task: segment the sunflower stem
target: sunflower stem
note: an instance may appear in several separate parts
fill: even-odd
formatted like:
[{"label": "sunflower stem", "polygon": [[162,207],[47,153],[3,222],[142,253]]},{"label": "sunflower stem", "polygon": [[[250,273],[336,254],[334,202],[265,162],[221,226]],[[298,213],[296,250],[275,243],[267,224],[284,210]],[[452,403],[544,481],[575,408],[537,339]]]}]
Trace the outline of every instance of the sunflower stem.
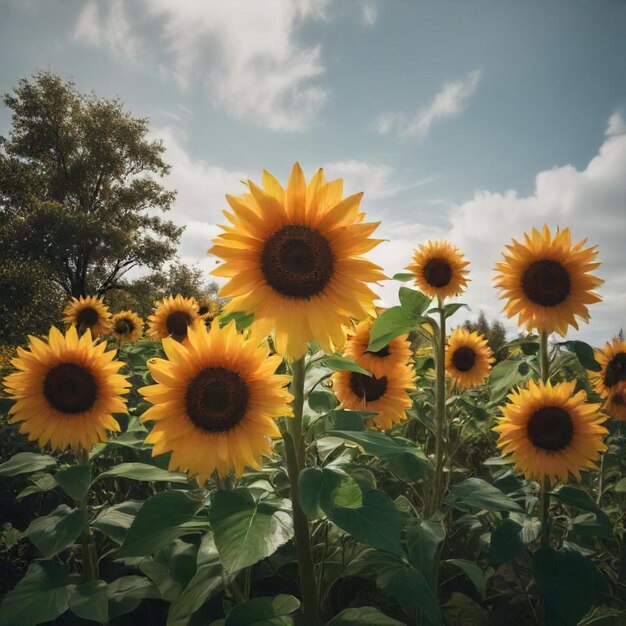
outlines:
[{"label": "sunflower stem", "polygon": [[[86,581],[98,580],[99,576],[99,570],[97,550],[94,536],[88,523],[82,534],[81,540],[81,544],[83,568],[83,574]],[[81,447],[77,455],[79,464],[90,469],[89,460],[89,451]],[[81,503],[80,508],[85,512],[85,516],[88,520],[88,507],[89,491]]]},{"label": "sunflower stem", "polygon": [[317,595],[315,571],[310,541],[310,532],[308,520],[299,503],[299,475],[306,465],[305,450],[305,444],[303,436],[303,419],[305,368],[304,356],[292,364],[292,377],[291,392],[293,396],[293,418],[287,419],[287,430],[283,432],[288,473],[289,477],[296,550],[300,582],[302,605],[306,625],[318,624]]},{"label": "sunflower stem", "polygon": [[[549,515],[550,497],[550,481],[548,477],[544,476],[541,486],[540,501],[541,542],[541,546],[549,546],[550,540],[550,519]],[[546,332],[540,331],[539,359],[541,380],[545,385],[549,380],[550,374],[549,367],[548,336]]]}]

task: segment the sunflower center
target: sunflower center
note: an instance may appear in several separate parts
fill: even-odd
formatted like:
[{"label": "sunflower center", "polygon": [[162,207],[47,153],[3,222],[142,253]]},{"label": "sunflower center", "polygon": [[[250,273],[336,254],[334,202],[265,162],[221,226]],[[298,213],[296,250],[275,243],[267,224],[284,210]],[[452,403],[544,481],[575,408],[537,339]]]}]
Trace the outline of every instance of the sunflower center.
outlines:
[{"label": "sunflower center", "polygon": [[424,277],[428,284],[433,287],[440,288],[446,286],[450,281],[452,277],[452,269],[446,260],[436,258],[428,261],[424,267],[423,272]]},{"label": "sunflower center", "polygon": [[227,432],[239,423],[245,416],[249,399],[249,388],[239,374],[231,370],[220,367],[211,367],[201,370],[188,384],[185,400],[187,413],[192,422],[200,428],[208,432]]},{"label": "sunflower center", "polygon": [[78,327],[82,326],[85,328],[92,328],[98,321],[99,317],[98,313],[95,309],[89,308],[84,308],[79,311],[76,319]]},{"label": "sunflower center", "polygon": [[374,356],[382,358],[386,357],[390,355],[390,350],[389,345],[386,345],[377,351],[372,351],[366,350],[365,352]]},{"label": "sunflower center", "polygon": [[606,368],[604,379],[604,383],[606,387],[612,387],[619,382],[626,379],[626,353],[620,352],[611,359]]},{"label": "sunflower center", "polygon": [[452,356],[452,363],[457,370],[461,372],[466,372],[470,370],[474,367],[476,359],[476,354],[472,348],[466,346],[462,346],[455,351]]},{"label": "sunflower center", "polygon": [[191,318],[185,311],[176,311],[167,316],[166,327],[171,336],[178,341],[182,341],[187,335],[187,328],[191,322]]},{"label": "sunflower center", "polygon": [[387,377],[376,378],[375,376],[369,376],[355,372],[352,372],[350,376],[350,387],[352,391],[357,397],[362,398],[367,402],[372,402],[382,397],[386,392],[388,384]]},{"label": "sunflower center", "polygon": [[626,406],[626,394],[623,392],[616,392],[613,396],[612,400],[614,405],[618,407],[625,406]]},{"label": "sunflower center", "polygon": [[328,241],[317,230],[301,225],[287,225],[270,236],[265,243],[261,256],[261,267],[264,277],[271,287],[284,296],[300,298],[309,298],[323,291],[333,275],[334,265],[334,257]]},{"label": "sunflower center", "polygon": [[131,333],[134,329],[134,326],[130,320],[124,319],[125,320],[120,320],[116,323],[115,330],[118,334],[122,334],[123,335]]},{"label": "sunflower center", "polygon": [[82,366],[72,363],[62,363],[50,369],[44,380],[43,392],[46,399],[53,408],[61,413],[74,414],[90,410],[96,401],[98,390],[96,380],[92,373]]},{"label": "sunflower center", "polygon": [[574,431],[571,417],[567,411],[560,407],[549,406],[540,408],[532,414],[528,422],[527,427],[528,436],[532,444],[538,448],[549,451],[558,451],[566,448],[572,439]]},{"label": "sunflower center", "polygon": [[522,277],[521,286],[526,296],[535,303],[544,306],[556,306],[563,302],[569,294],[571,289],[571,280],[568,272],[561,264],[552,260],[544,259],[532,263],[525,271]]}]

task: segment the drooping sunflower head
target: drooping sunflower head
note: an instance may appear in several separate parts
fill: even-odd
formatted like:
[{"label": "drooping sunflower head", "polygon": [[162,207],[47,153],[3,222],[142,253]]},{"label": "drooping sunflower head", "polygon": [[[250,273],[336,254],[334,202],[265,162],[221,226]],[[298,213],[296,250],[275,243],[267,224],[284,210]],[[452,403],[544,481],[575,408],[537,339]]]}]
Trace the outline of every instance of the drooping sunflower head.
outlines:
[{"label": "drooping sunflower head", "polygon": [[380,379],[397,365],[407,365],[411,356],[410,343],[406,334],[395,338],[382,348],[375,352],[368,351],[370,333],[374,319],[370,318],[360,323],[350,335],[346,343],[343,354]]},{"label": "drooping sunflower head", "polygon": [[80,447],[87,450],[95,443],[107,440],[107,431],[119,431],[120,427],[112,414],[127,412],[123,396],[131,385],[118,371],[125,363],[113,360],[116,352],[106,350],[106,343],[94,344],[89,329],[79,338],[76,327],[71,325],[64,336],[55,326],[51,328],[47,342],[31,336],[28,349],[18,348],[13,364],[19,370],[6,377],[4,382],[7,393],[17,402],[11,407],[9,421],[13,423],[21,422],[20,432],[28,435],[29,440],[36,441],[42,449],[49,441],[53,449],[63,450],[70,446],[75,452]]},{"label": "drooping sunflower head", "polygon": [[502,291],[501,299],[507,300],[503,311],[510,317],[518,316],[518,325],[525,325],[529,331],[535,329],[549,334],[555,331],[564,337],[569,326],[578,327],[577,318],[589,321],[588,305],[602,300],[594,291],[603,281],[590,273],[600,265],[595,260],[597,253],[595,247],[585,247],[586,239],[573,244],[569,228],[557,231],[553,238],[548,227],[544,226],[541,232],[533,228],[531,234],[525,234],[523,243],[514,240],[507,247],[508,252],[503,253],[503,260],[496,264],[496,269],[499,273],[495,278],[495,283]]},{"label": "drooping sunflower head", "polygon": [[605,402],[604,409],[607,414],[612,418],[619,421],[626,421],[626,382],[619,382],[611,388],[611,390]]},{"label": "drooping sunflower head", "polygon": [[448,346],[446,350],[446,375],[462,389],[467,389],[482,384],[489,374],[491,366],[495,359],[485,337],[475,332],[471,332],[465,328],[459,327],[453,331],[448,340]]},{"label": "drooping sunflower head", "polygon": [[611,342],[607,342],[604,347],[595,351],[595,359],[600,365],[602,369],[598,372],[588,372],[590,380],[593,385],[595,391],[602,397],[607,397],[611,392],[615,386],[626,380],[626,342],[617,337]]},{"label": "drooping sunflower head", "polygon": [[420,244],[413,254],[413,263],[406,267],[413,274],[415,283],[419,290],[432,298],[438,297],[442,299],[460,295],[465,289],[469,280],[467,267],[469,264],[459,250],[448,241],[429,241],[425,244]]},{"label": "drooping sunflower head", "polygon": [[337,371],[332,376],[333,390],[342,407],[350,410],[377,413],[375,417],[367,421],[367,426],[383,429],[389,429],[393,424],[406,420],[406,410],[412,406],[412,401],[410,393],[416,389],[413,369],[406,365],[397,364],[389,371],[379,377],[348,371]]},{"label": "drooping sunflower head", "polygon": [[81,333],[89,329],[93,338],[108,334],[111,330],[111,317],[108,308],[98,296],[81,296],[78,298],[73,298],[64,310],[64,320],[68,327],[74,324]]},{"label": "drooping sunflower head", "polygon": [[171,337],[177,341],[182,342],[187,338],[188,330],[199,318],[198,311],[198,304],[194,298],[186,298],[179,295],[174,297],[168,296],[156,303],[156,307],[154,313],[148,319],[148,326],[147,333],[152,339],[157,340]]},{"label": "drooping sunflower head", "polygon": [[143,321],[137,314],[129,310],[125,310],[114,315],[112,319],[112,335],[120,342],[132,342],[136,341],[141,337],[143,330]]},{"label": "drooping sunflower head", "polygon": [[600,413],[600,405],[587,403],[586,393],[582,391],[575,393],[575,382],[565,382],[554,385],[531,381],[526,388],[514,391],[508,397],[508,402],[501,410],[503,414],[494,430],[500,434],[497,444],[503,454],[510,455],[517,469],[528,478],[541,480],[545,477],[566,482],[570,474],[580,481],[580,469],[595,469],[600,453],[607,449],[601,438],[608,433],[602,423],[607,417]]},{"label": "drooping sunflower head", "polygon": [[279,355],[268,356],[267,346],[259,345],[259,337],[253,334],[247,339],[237,331],[233,321],[221,329],[216,319],[209,330],[201,323],[189,328],[187,341],[181,344],[168,337],[163,340],[163,347],[168,359],[154,359],[149,362],[149,369],[157,384],[139,390],[152,405],[141,417],[144,422],[155,421],[146,441],[154,444],[153,456],[171,451],[170,470],[178,469],[197,476],[201,484],[216,470],[221,476],[233,471],[239,476],[247,465],[259,469],[261,456],[271,454],[270,438],[281,435],[274,420],[292,413],[289,403],[292,399],[285,387],[290,377],[274,374],[282,359]]},{"label": "drooping sunflower head", "polygon": [[224,232],[216,238],[209,252],[225,260],[213,273],[229,279],[219,296],[231,298],[223,312],[244,311],[253,315],[260,332],[268,334],[274,328],[276,350],[294,360],[305,354],[308,341],[315,338],[328,353],[343,348],[347,328],[353,319],[362,319],[373,313],[376,294],[365,284],[385,279],[382,270],[361,256],[382,241],[369,238],[379,223],[364,223],[359,207],[362,193],[342,199],[343,185],[341,180],[326,182],[321,168],[307,185],[301,167],[295,163],[285,190],[269,172],[263,172],[263,189],[248,181],[249,192],[238,197],[226,196],[233,212],[224,212],[231,225],[222,227]]}]

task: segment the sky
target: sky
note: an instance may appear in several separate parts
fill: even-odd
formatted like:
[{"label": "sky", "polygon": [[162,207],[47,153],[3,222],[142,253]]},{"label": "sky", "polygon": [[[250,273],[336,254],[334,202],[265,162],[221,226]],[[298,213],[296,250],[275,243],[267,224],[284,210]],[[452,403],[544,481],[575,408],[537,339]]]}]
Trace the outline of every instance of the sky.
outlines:
[{"label": "sky", "polygon": [[[449,238],[470,261],[471,283],[461,300],[471,306],[454,317],[459,323],[483,309],[489,318],[499,317],[502,306],[492,285],[493,268],[506,244],[534,226],[570,227],[575,240],[585,238],[599,249],[602,302],[591,307],[592,323],[569,335],[599,345],[626,326],[626,2],[619,0],[526,0],[522,2],[495,0],[185,0],[0,0],[0,92],[8,92],[21,78],[45,68],[73,80],[81,90],[119,98],[134,115],[150,118],[152,136],[163,141],[172,171],[164,183],[179,192],[170,217],[187,228],[180,242],[180,258],[210,271],[217,259],[205,256],[227,206],[223,195],[243,193],[242,179],[258,181],[264,167],[285,181],[293,163],[298,160],[309,177],[321,165],[329,178],[344,177],[346,193],[365,192],[363,206],[369,220],[381,220],[378,235],[388,240],[368,255],[391,276],[408,265],[413,248],[431,238]],[[394,305],[399,284],[390,280],[377,289],[383,304]],[[0,135],[10,130],[10,112],[0,106]],[[506,325],[514,333],[514,320]]]}]

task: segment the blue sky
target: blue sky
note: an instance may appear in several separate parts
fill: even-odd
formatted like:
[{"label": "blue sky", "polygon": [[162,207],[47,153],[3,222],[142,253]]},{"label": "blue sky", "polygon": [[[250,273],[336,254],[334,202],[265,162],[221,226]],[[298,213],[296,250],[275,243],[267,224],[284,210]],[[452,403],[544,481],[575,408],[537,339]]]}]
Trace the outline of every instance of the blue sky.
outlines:
[{"label": "blue sky", "polygon": [[[431,2],[400,0],[187,0],[102,0],[0,0],[0,91],[7,91],[23,76],[48,68],[103,96],[118,96],[134,114],[150,117],[154,136],[163,139],[173,169],[168,184],[180,192],[172,217],[188,227],[181,244],[181,257],[209,269],[214,262],[204,256],[224,207],[223,194],[241,192],[240,178],[258,179],[263,167],[285,178],[293,161],[299,160],[308,173],[323,165],[331,176],[344,176],[348,192],[365,190],[364,207],[373,218],[382,220],[381,233],[390,240],[371,255],[391,274],[404,268],[414,245],[430,237],[448,237],[465,252],[471,263],[473,281],[465,299],[475,315],[481,308],[494,317],[500,308],[490,283],[493,265],[505,243],[533,225],[571,226],[575,238],[586,237],[600,248],[603,303],[593,307],[593,324],[583,329],[583,337],[598,344],[626,325],[626,275],[623,236],[626,231],[626,3],[617,0],[520,2],[467,0]],[[392,303],[397,285],[390,282],[380,290],[386,304]],[[8,111],[0,109],[0,134],[9,131]]]}]

